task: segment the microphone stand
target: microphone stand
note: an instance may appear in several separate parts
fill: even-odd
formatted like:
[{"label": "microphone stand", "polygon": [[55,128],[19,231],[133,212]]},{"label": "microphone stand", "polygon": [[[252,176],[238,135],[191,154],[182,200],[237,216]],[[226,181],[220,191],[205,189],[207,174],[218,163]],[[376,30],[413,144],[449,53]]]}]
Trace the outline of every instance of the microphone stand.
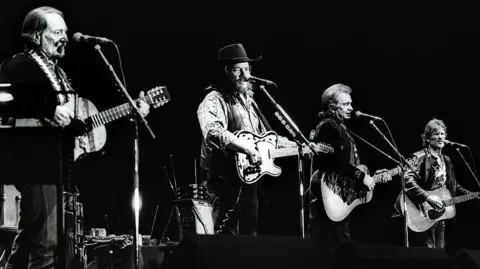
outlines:
[{"label": "microphone stand", "polygon": [[479,183],[478,179],[475,174],[472,170],[468,163],[464,157],[460,150],[460,147],[456,146],[455,147],[455,148],[458,153],[462,159],[465,164],[472,175],[480,189],[480,181]]},{"label": "microphone stand", "polygon": [[134,230],[133,243],[135,247],[134,257],[135,263],[135,269],[140,269],[140,254],[139,243],[141,243],[141,239],[139,235],[139,217],[141,201],[140,202],[139,183],[139,145],[138,124],[137,115],[148,131],[153,140],[155,136],[147,121],[141,114],[133,99],[131,97],[115,72],[112,65],[108,61],[103,53],[102,53],[100,45],[95,45],[95,49],[99,54],[110,71],[114,79],[121,91],[120,92],[129,103],[132,111],[134,112],[131,118],[133,125],[133,136],[134,144],[133,142],[134,158],[133,185],[133,196],[134,218]]},{"label": "microphone stand", "polygon": [[[268,92],[262,84],[260,87],[261,91],[265,94],[276,109],[275,115],[279,120],[285,127],[293,137],[297,143],[300,151],[301,147],[301,144],[304,143],[310,147],[316,155],[315,151],[306,138],[299,129],[297,125],[293,121],[285,111],[272,97]],[[299,182],[300,202],[300,226],[301,234],[302,238],[305,238],[305,218],[304,214],[305,210],[304,191],[304,182],[303,159],[299,151],[298,158],[298,178]]]},{"label": "microphone stand", "polygon": [[[402,190],[403,208],[402,213],[404,217],[404,225],[405,243],[405,247],[409,247],[408,229],[407,220],[407,215],[408,213],[406,209],[406,199],[405,182],[404,175],[405,171],[405,167],[402,165],[400,166],[404,173],[402,175]],[[414,171],[414,170],[410,163],[406,161],[406,160],[401,154],[398,150],[385,136],[378,128],[374,123],[372,119],[369,122],[377,131],[384,139],[395,152],[398,156],[401,162],[407,166],[412,170],[410,171]]]}]

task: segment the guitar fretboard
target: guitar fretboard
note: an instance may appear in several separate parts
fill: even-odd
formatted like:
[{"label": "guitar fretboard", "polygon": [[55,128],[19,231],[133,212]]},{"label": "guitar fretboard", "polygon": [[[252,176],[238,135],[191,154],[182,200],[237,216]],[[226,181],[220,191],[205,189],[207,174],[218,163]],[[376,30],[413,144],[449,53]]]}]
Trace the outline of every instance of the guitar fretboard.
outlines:
[{"label": "guitar fretboard", "polygon": [[[96,114],[91,116],[87,119],[92,123],[92,127],[95,128],[106,124],[123,117],[132,113],[131,108],[129,103],[126,103],[115,107]],[[154,102],[152,95],[148,95],[137,99],[135,102],[142,100],[146,102],[149,105],[153,104]]]},{"label": "guitar fretboard", "polygon": [[[385,172],[386,173],[393,177],[394,176],[400,174],[402,170],[402,168],[398,166],[398,167],[392,169]],[[376,183],[381,182],[381,178],[380,176],[381,174],[377,175],[376,174],[373,178]]]},{"label": "guitar fretboard", "polygon": [[285,148],[277,149],[273,150],[270,152],[271,158],[276,158],[289,156],[298,155],[299,152],[298,148],[294,147],[290,148]]},{"label": "guitar fretboard", "polygon": [[454,204],[464,202],[470,200],[475,199],[478,197],[478,193],[470,193],[472,194],[468,194],[460,196],[459,196],[449,199],[443,201],[445,205],[445,206],[449,206]]}]

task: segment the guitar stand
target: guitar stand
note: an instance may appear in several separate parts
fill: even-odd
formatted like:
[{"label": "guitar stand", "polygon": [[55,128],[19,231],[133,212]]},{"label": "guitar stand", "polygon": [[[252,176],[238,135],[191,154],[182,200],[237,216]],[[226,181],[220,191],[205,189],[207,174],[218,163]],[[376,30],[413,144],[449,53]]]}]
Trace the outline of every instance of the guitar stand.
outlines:
[{"label": "guitar stand", "polygon": [[[175,169],[173,161],[173,157],[170,153],[169,158],[172,171],[173,177],[172,179],[167,171],[166,167],[164,167],[164,172],[167,178],[171,188],[175,200],[171,208],[170,215],[164,230],[161,237],[159,241],[160,244],[166,242],[162,242],[165,238],[165,236],[170,225],[172,220],[173,214],[175,214],[177,225],[177,229],[178,241],[181,241],[183,238],[183,232],[181,226],[181,218],[179,210],[176,201],[178,201],[180,197],[177,184],[175,173]],[[196,172],[196,167],[195,170]]]}]

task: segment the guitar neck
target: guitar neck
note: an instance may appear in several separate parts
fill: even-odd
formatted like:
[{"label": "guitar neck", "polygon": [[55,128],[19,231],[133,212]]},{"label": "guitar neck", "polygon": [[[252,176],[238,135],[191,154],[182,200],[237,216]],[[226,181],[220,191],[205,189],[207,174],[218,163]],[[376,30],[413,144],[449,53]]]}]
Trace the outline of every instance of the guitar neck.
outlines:
[{"label": "guitar neck", "polygon": [[[124,104],[120,105],[104,111],[91,116],[87,120],[91,122],[93,128],[101,126],[114,121],[123,117],[130,115],[132,111],[129,102]],[[154,102],[151,96],[146,96],[133,101],[136,102],[142,100],[146,102],[146,103],[150,105]]]},{"label": "guitar neck", "polygon": [[[386,173],[390,175],[392,177],[401,173],[402,169],[400,166],[398,166],[394,168],[385,172]],[[373,178],[376,183],[381,182],[381,174],[377,174],[379,175],[375,175]]]},{"label": "guitar neck", "polygon": [[[277,149],[272,152],[270,152],[272,158],[276,158],[289,156],[298,155],[299,151],[298,147],[292,147],[290,148],[285,148]],[[316,152],[330,153],[334,151],[332,147],[321,143],[316,143],[314,147]]]},{"label": "guitar neck", "polygon": [[477,193],[471,193],[465,195],[459,196],[446,200],[443,201],[445,205],[445,206],[449,206],[454,204],[459,203],[465,202],[469,200],[475,199],[479,196],[478,195]]},{"label": "guitar neck", "polygon": [[277,158],[291,156],[298,155],[299,151],[297,147],[292,147],[290,148],[286,148],[276,149],[270,152],[270,157],[273,158]]}]

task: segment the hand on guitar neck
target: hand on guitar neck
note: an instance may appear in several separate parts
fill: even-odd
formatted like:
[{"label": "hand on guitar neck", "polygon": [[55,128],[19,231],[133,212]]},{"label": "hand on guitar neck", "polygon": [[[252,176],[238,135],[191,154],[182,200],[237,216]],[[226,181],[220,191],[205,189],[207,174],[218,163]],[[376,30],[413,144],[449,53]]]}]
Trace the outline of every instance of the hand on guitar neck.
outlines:
[{"label": "hand on guitar neck", "polygon": [[392,177],[387,169],[382,169],[375,171],[374,176],[370,176],[369,173],[368,168],[365,166],[361,165],[356,168],[358,168],[365,173],[365,176],[363,180],[363,183],[370,191],[374,189],[376,182],[380,182],[384,183],[389,181],[393,178]]}]

